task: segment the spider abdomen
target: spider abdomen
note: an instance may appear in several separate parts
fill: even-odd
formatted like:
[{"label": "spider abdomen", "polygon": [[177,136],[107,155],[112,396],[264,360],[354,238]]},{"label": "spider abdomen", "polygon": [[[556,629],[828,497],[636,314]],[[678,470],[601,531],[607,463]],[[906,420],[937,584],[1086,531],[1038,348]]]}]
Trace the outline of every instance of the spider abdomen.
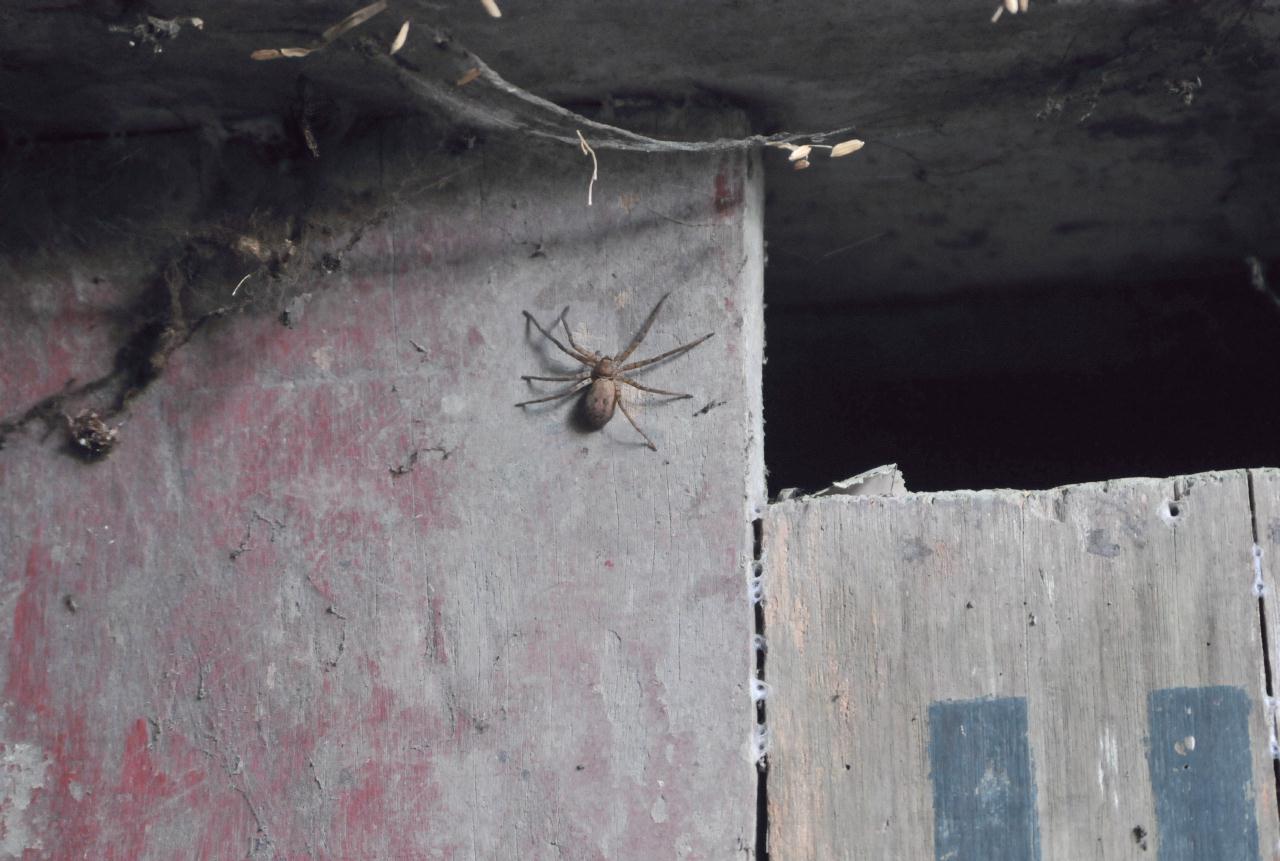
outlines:
[{"label": "spider abdomen", "polygon": [[596,430],[603,428],[613,416],[618,395],[616,385],[612,379],[604,378],[597,378],[591,384],[582,403],[582,412],[585,422],[591,429]]}]

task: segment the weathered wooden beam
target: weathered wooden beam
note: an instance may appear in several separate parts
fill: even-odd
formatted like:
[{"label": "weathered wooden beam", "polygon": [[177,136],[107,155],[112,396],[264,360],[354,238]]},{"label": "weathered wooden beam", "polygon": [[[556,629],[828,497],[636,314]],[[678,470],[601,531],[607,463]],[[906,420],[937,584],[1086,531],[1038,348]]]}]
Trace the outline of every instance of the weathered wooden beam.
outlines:
[{"label": "weathered wooden beam", "polygon": [[[1255,577],[1249,476],[1243,471],[1165,480],[1135,479],[1037,492],[994,491],[792,500],[770,507],[766,521],[769,717],[774,743],[769,775],[771,858],[796,858],[1129,858],[1147,848],[1163,859],[1271,858],[1280,837]],[[1276,507],[1276,472],[1253,472],[1256,511]]]}]

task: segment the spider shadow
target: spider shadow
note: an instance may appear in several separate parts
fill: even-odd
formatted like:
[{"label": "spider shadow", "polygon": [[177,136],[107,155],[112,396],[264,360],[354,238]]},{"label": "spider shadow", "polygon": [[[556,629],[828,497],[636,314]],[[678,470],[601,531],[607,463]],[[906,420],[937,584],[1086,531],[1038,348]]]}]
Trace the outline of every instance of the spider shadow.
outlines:
[{"label": "spider shadow", "polygon": [[[567,403],[573,405],[565,422],[573,431],[583,436],[599,430],[590,425],[586,416],[585,400],[590,387],[586,386],[575,395],[559,400],[525,406],[525,410],[537,413],[550,412],[562,409]],[[571,368],[550,348],[547,340],[538,336],[535,327],[526,319],[525,324],[525,339],[533,346],[541,358],[542,371],[552,375],[571,375],[590,370],[587,366],[580,364]],[[567,308],[551,322],[549,330],[554,331],[568,310]],[[535,397],[542,391],[530,380],[526,385],[529,392]],[[567,382],[561,385],[566,389],[574,387],[575,383]],[[544,394],[555,394],[553,390]]]}]

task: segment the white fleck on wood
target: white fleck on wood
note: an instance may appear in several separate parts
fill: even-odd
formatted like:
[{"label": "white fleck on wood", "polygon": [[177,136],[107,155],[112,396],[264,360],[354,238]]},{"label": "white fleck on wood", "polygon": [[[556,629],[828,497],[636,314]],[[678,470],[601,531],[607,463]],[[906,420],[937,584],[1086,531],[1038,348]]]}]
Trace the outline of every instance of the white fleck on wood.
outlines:
[{"label": "white fleck on wood", "polygon": [[1136,479],[1034,492],[993,491],[793,500],[771,506],[765,522],[769,705],[773,741],[769,779],[771,857],[776,859],[933,858],[935,849],[927,719],[931,702],[1025,696],[1043,858],[1128,859],[1139,850],[1133,828],[1141,826],[1153,853],[1158,847],[1145,741],[1148,692],[1162,688],[1228,685],[1244,689],[1254,706],[1249,727],[1258,833],[1266,858],[1277,843],[1276,790],[1270,757],[1257,600],[1253,593],[1251,514],[1246,473],[1234,472],[1170,480]]}]

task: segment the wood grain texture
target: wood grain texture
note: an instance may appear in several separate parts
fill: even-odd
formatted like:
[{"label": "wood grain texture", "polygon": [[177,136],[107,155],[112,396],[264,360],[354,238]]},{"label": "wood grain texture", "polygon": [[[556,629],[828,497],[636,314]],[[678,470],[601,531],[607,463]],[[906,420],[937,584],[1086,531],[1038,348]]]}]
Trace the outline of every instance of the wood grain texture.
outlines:
[{"label": "wood grain texture", "polygon": [[[0,616],[8,645],[0,656],[0,739],[8,776],[0,858],[728,858],[750,853],[754,840],[756,773],[747,758],[751,621],[743,577],[751,552],[748,512],[764,492],[745,477],[759,470],[760,168],[748,155],[603,159],[593,207],[585,206],[588,170],[574,149],[532,152],[490,143],[445,166],[461,177],[400,199],[387,218],[366,233],[332,276],[318,273],[293,329],[267,316],[217,322],[172,356],[165,376],[134,403],[115,452],[95,466],[68,458],[34,432],[14,436],[0,457]],[[627,342],[661,294],[673,292],[639,356],[715,331],[713,340],[641,379],[696,395],[669,405],[637,398],[634,414],[661,448],[649,453],[620,415],[600,433],[580,434],[568,420],[569,406],[516,410],[529,391],[519,376],[565,366],[520,316],[526,308],[548,324],[566,304],[583,345],[612,351]],[[69,260],[48,279],[2,295],[24,336],[0,335],[0,361],[19,362],[19,344],[44,343],[48,369],[5,382],[5,414],[60,387],[93,314],[78,315],[76,287],[89,277]],[[421,169],[420,141],[401,139],[351,162],[351,179]]]},{"label": "wood grain texture", "polygon": [[[773,858],[935,858],[935,841],[928,709],[936,703],[1018,697],[1026,703],[1040,849],[1045,859],[1114,859],[1161,851],[1153,791],[1149,704],[1151,692],[1222,686],[1248,699],[1245,789],[1263,856],[1272,857],[1278,834],[1257,599],[1254,594],[1249,479],[1243,471],[1170,480],[1136,479],[1034,492],[995,491],[795,500],[771,506],[766,520],[769,716],[774,742],[770,762],[770,845]],[[1244,825],[1222,845],[1248,846]]]},{"label": "wood grain texture", "polygon": [[1254,565],[1255,591],[1261,593],[1262,618],[1266,628],[1271,678],[1268,729],[1270,733],[1269,743],[1274,757],[1280,760],[1280,728],[1276,713],[1277,695],[1280,691],[1280,561],[1280,469],[1251,469],[1249,474],[1255,546]]}]

